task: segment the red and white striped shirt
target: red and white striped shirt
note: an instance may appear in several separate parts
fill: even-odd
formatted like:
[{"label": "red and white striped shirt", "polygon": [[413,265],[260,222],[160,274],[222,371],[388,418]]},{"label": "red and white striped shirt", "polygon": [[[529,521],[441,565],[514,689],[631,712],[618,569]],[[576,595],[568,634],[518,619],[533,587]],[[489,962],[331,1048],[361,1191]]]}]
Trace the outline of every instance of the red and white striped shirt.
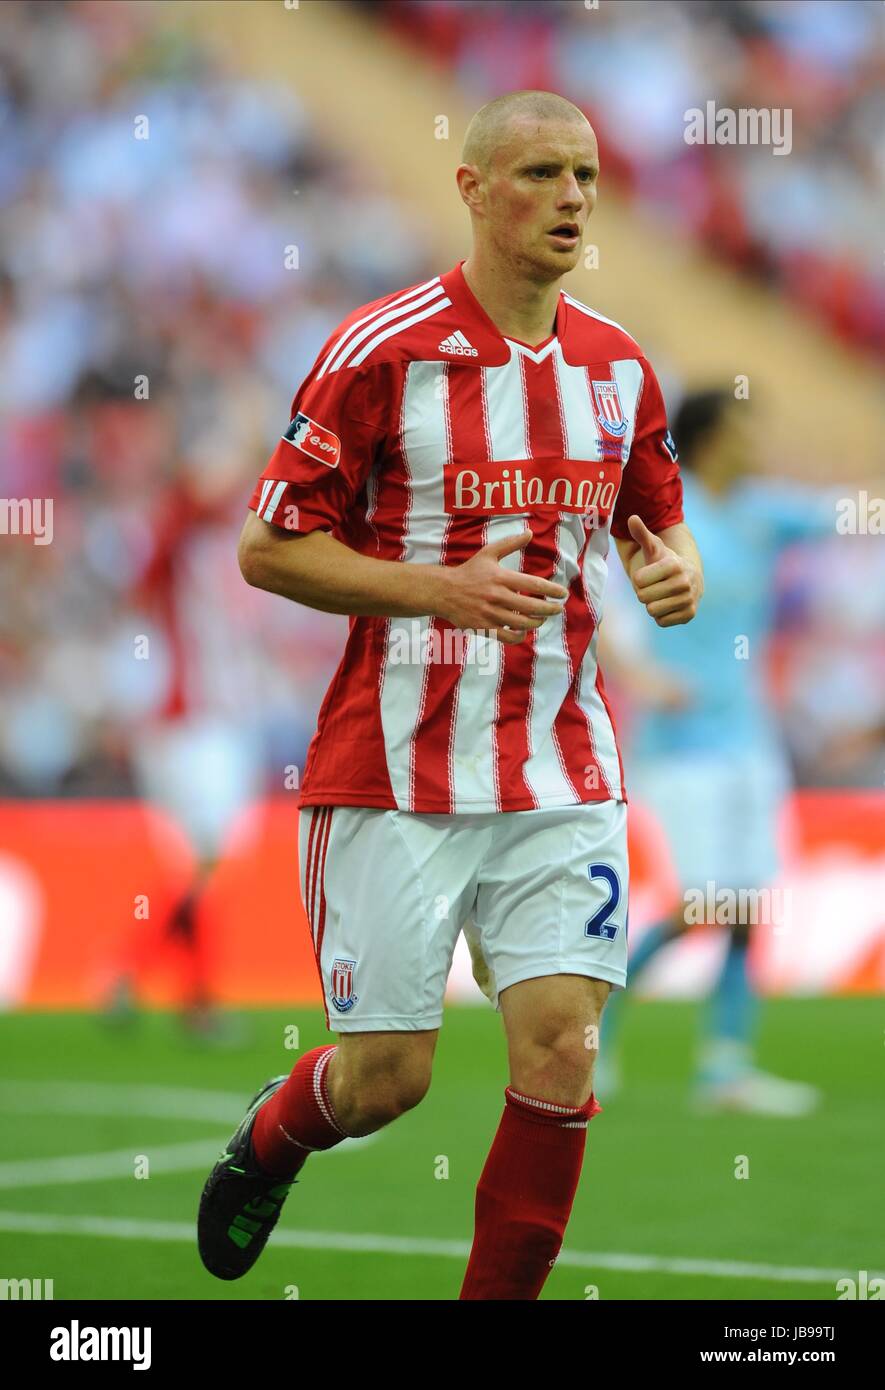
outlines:
[{"label": "red and white striped shirt", "polygon": [[457,565],[493,540],[531,529],[533,541],[501,563],[557,582],[569,591],[562,610],[516,646],[459,631],[442,618],[353,617],[340,666],[324,699],[302,782],[300,805],[340,804],[443,814],[522,810],[625,798],[621,760],[596,654],[610,534],[629,539],[625,521],[635,511],[654,533],[683,520],[681,481],[658,382],[636,343],[622,328],[561,291],[552,338],[534,349],[501,334],[473,295],[462,273],[462,262],[446,274],[354,310],[329,338],[293,402],[290,422],[248,504],[267,522],[304,533],[321,528],[365,555],[404,562]]}]

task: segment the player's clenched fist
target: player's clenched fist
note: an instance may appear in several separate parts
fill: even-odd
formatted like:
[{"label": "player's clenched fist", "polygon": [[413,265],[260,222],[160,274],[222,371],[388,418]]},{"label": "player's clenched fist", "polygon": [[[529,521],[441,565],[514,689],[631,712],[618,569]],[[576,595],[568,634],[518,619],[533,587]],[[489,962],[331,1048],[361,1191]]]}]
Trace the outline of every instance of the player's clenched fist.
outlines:
[{"label": "player's clenched fist", "polygon": [[628,528],[633,539],[640,547],[630,564],[630,578],[637,596],[660,628],[688,623],[695,616],[702,591],[702,580],[698,569],[687,559],[665,545],[663,541],[649,530],[637,514],[628,519]]},{"label": "player's clenched fist", "polygon": [[504,557],[526,547],[532,539],[532,532],[527,530],[520,534],[494,541],[484,547],[463,564],[443,568],[439,574],[440,599],[435,609],[436,615],[444,618],[460,629],[486,632],[507,645],[523,641],[528,631],[538,628],[547,618],[560,611],[568,592],[564,587],[544,578],[506,568],[500,562]]}]

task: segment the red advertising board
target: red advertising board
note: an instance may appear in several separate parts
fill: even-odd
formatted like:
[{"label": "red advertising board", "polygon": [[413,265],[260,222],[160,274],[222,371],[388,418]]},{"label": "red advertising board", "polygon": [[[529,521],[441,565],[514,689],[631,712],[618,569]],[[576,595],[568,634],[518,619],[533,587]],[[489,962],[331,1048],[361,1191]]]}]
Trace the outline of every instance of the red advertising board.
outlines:
[{"label": "red advertising board", "polygon": [[[191,884],[196,863],[185,836],[164,812],[133,802],[6,802],[0,803],[0,1004],[5,1007],[73,1008],[97,1006],[115,975],[124,967],[137,975],[140,998],[165,1005],[179,999],[182,947],[166,930],[171,910]],[[783,877],[796,886],[801,930],[782,940],[762,941],[757,957],[763,988],[775,992],[885,991],[885,803],[878,792],[802,792],[794,798],[798,845]],[[199,935],[215,999],[247,1005],[319,1002],[318,978],[298,882],[297,812],[294,798],[281,797],[255,806],[236,822],[199,903]],[[678,893],[663,829],[646,809],[631,806],[631,919],[640,924],[673,909]],[[836,927],[829,904],[834,894],[842,905]]]}]

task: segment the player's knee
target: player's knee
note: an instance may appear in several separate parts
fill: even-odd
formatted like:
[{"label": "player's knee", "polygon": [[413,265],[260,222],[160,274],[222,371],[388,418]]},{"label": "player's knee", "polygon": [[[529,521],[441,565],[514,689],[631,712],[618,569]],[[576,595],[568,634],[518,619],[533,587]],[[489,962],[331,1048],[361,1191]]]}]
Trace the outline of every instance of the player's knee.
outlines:
[{"label": "player's knee", "polygon": [[598,1024],[590,1025],[589,1032],[571,1023],[556,1029],[548,1026],[512,1053],[512,1083],[516,1090],[553,1103],[580,1106],[586,1102],[591,1092],[594,1063],[598,1052]]},{"label": "player's knee", "polygon": [[343,1124],[349,1134],[357,1138],[377,1131],[419,1104],[428,1091],[431,1078],[431,1068],[424,1060],[398,1057],[377,1057],[355,1070],[340,1102]]},{"label": "player's knee", "polygon": [[427,1087],[416,1083],[397,1086],[381,1086],[376,1092],[356,1098],[351,1107],[348,1131],[352,1136],[359,1137],[375,1132],[389,1124],[420,1103],[427,1091]]}]

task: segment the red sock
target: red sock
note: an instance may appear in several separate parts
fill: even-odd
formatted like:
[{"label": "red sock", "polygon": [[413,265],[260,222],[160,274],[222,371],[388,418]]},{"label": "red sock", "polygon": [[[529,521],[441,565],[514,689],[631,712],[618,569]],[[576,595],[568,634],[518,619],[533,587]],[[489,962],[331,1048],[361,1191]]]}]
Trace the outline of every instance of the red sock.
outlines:
[{"label": "red sock", "polygon": [[337,1045],[326,1045],[312,1050],[299,1059],[286,1082],[257,1112],[252,1133],[252,1148],[260,1167],[270,1174],[284,1178],[295,1177],[311,1152],[332,1148],[347,1136],[338,1124],[329,1098],[326,1077],[329,1062],[337,1049]]},{"label": "red sock", "polygon": [[581,1171],[589,1119],[602,1110],[592,1094],[584,1107],[568,1107],[521,1095],[508,1086],[504,1113],[477,1187],[474,1240],[461,1293],[460,1300],[536,1300],[561,1247]]}]

